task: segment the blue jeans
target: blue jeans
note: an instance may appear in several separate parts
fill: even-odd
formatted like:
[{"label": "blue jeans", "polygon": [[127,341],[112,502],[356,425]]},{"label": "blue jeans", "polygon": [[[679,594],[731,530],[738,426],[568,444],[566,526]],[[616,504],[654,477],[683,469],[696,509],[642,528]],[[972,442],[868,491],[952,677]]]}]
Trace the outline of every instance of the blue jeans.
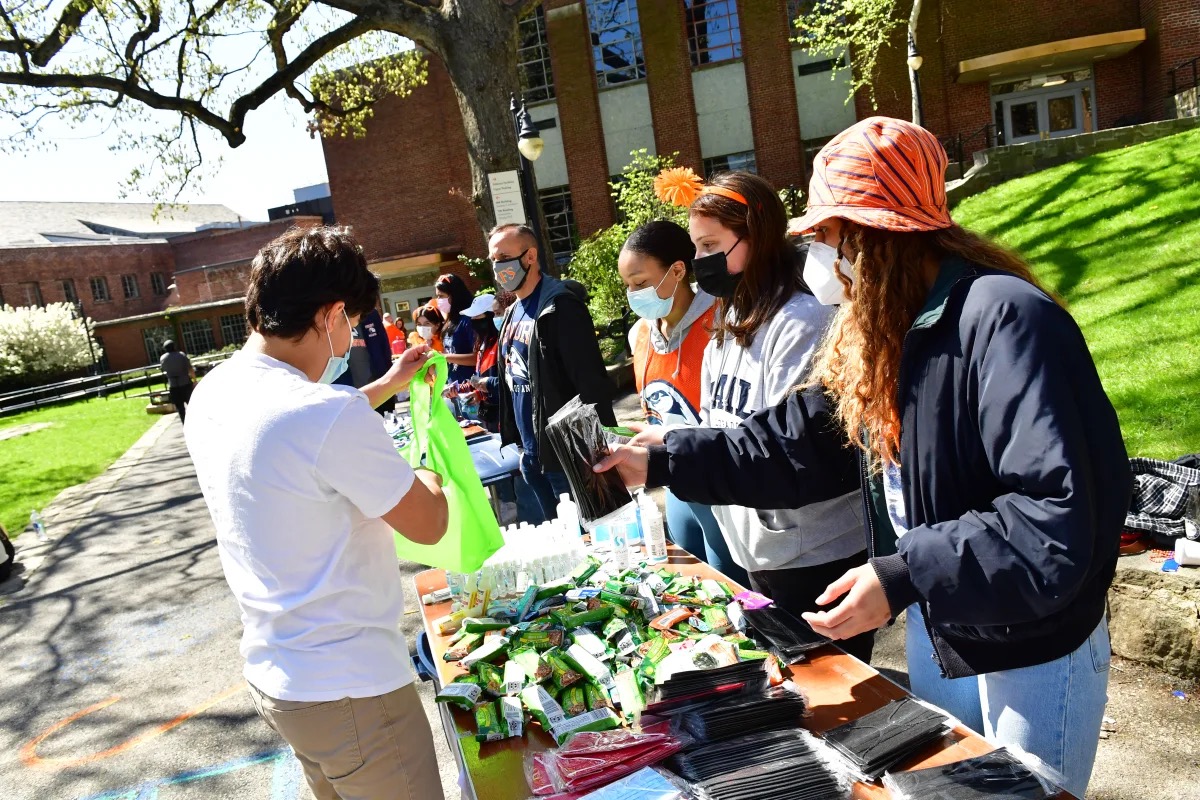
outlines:
[{"label": "blue jeans", "polygon": [[668,490],[666,501],[666,512],[667,532],[673,542],[745,588],[750,586],[747,572],[733,561],[728,546],[710,506],[681,500]]},{"label": "blue jeans", "polygon": [[933,657],[933,651],[918,604],[908,608],[906,642],[909,675],[913,694],[941,708],[999,745],[1015,746],[1038,757],[1066,779],[1063,788],[1081,799],[1085,794],[1094,762],[1106,702],[1111,650],[1106,616],[1087,640],[1069,655],[1044,664],[958,679],[943,679]]},{"label": "blue jeans", "polygon": [[518,486],[518,516],[520,521],[536,525],[546,521],[556,519],[560,494],[570,494],[569,484],[563,472],[554,470],[544,470],[536,457],[522,451],[520,458],[520,473],[530,490],[531,497],[522,502],[522,494]]}]

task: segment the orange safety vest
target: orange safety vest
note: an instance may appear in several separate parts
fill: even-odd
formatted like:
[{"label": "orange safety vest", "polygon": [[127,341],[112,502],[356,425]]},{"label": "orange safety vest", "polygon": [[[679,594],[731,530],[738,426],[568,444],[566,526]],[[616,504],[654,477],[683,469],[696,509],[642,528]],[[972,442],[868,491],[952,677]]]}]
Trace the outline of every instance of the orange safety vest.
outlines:
[{"label": "orange safety vest", "polygon": [[647,420],[651,424],[685,423],[700,424],[701,369],[704,351],[710,339],[716,309],[715,305],[692,323],[683,341],[675,351],[663,355],[655,351],[651,342],[650,320],[640,320],[635,329],[633,355],[635,382]]}]

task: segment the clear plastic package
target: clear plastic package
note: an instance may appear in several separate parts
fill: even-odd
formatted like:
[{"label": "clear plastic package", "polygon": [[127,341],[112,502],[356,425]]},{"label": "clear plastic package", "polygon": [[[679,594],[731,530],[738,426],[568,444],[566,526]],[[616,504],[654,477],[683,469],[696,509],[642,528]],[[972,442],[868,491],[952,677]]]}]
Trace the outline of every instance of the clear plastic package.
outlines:
[{"label": "clear plastic package", "polygon": [[570,485],[582,519],[588,523],[593,523],[632,503],[633,499],[615,469],[602,473],[593,472],[592,467],[610,453],[608,439],[592,404],[584,404],[577,395],[549,418],[546,427],[546,432]]},{"label": "clear plastic package", "polygon": [[1058,792],[1058,787],[1012,752],[1001,748],[988,754],[932,768],[884,774],[883,784],[889,791],[893,800],[991,800],[1000,797],[1016,800],[1046,800]]}]

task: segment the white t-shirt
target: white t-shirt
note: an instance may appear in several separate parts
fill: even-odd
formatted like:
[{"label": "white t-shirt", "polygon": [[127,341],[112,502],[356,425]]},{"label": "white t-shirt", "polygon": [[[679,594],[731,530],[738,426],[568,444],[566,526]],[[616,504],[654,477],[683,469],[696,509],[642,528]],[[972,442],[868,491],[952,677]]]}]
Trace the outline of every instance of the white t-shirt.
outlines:
[{"label": "white t-shirt", "polygon": [[413,471],[398,453],[365,395],[357,389],[313,383],[301,371],[265,355],[241,351],[201,380],[190,403],[185,436],[217,533],[218,548],[226,579],[241,608],[244,631],[241,643],[245,678],[267,696],[285,700],[320,701],[385,694],[413,681],[407,645],[398,627],[403,613],[403,595],[391,527],[378,518],[399,503],[414,481]]}]

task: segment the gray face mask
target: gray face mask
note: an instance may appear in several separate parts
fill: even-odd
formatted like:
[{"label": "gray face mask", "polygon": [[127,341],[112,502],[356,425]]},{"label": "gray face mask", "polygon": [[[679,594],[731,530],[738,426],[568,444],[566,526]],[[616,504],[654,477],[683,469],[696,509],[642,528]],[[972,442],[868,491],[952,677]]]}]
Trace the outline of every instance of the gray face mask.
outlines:
[{"label": "gray face mask", "polygon": [[521,261],[529,251],[528,247],[515,258],[492,262],[494,276],[499,287],[505,291],[516,292],[521,288],[528,277],[529,271]]}]

